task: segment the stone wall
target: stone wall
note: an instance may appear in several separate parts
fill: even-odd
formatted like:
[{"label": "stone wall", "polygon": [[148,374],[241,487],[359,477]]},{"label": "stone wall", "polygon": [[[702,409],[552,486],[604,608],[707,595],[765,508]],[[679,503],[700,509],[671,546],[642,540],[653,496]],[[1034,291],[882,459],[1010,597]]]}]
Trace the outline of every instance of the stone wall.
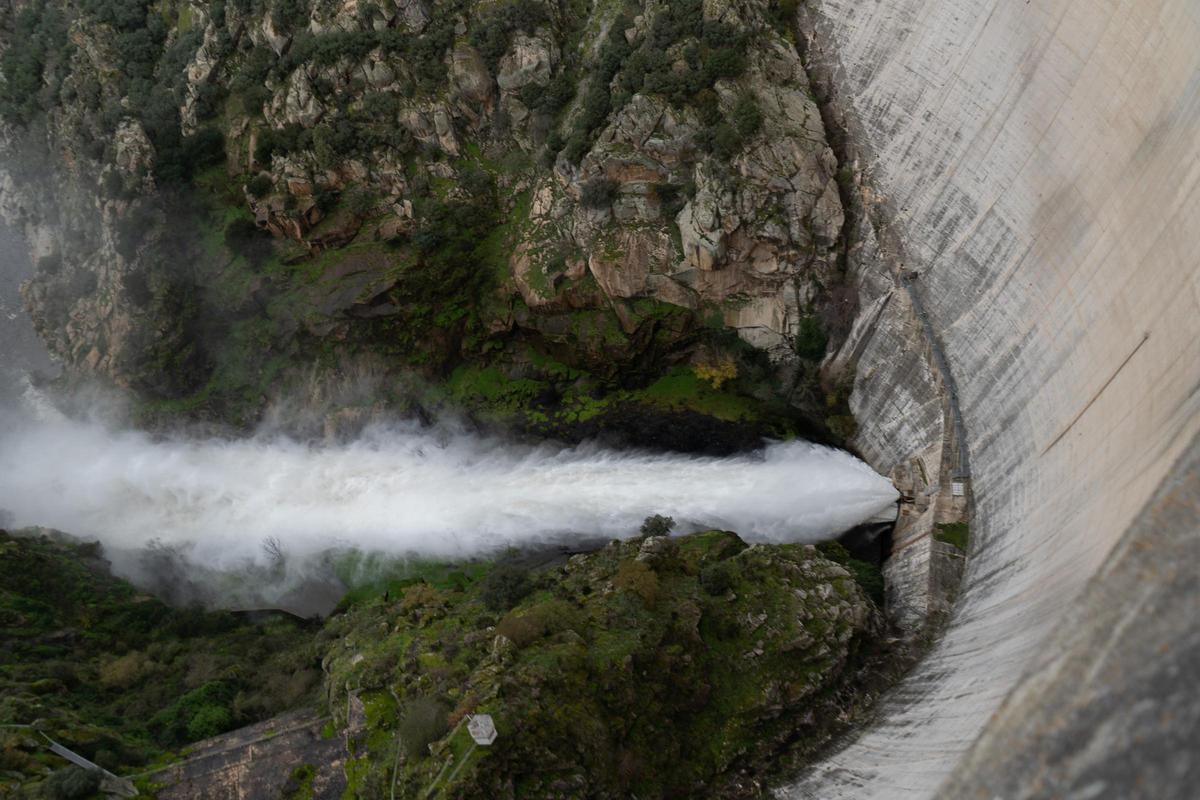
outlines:
[{"label": "stone wall", "polygon": [[[1037,687],[1052,652],[1063,651],[1055,679],[1070,684],[1096,639],[1072,634],[1080,619],[1104,610],[1097,599],[1122,590],[1104,565],[1200,429],[1200,13],[1190,0],[812,0],[809,67],[827,70],[865,175],[864,187],[879,258],[865,281],[864,314],[878,315],[862,327],[853,409],[865,421],[858,446],[883,473],[921,462],[930,487],[962,467],[966,458],[950,457],[956,398],[968,453],[975,509],[965,583],[946,637],[889,697],[878,722],[783,793],[785,797],[933,797],[978,738],[944,797],[994,797],[998,785],[978,768],[1006,753],[1014,764],[1025,763],[1012,747],[1059,748],[1063,759],[1081,758],[1067,726],[1034,744],[1006,742],[996,731],[1015,730],[1037,691],[1004,701],[1018,681]],[[1114,638],[1090,696],[1047,696],[1041,710],[1043,732],[1072,704],[1117,698],[1087,728],[1117,723],[1137,697],[1136,670],[1118,668],[1146,660],[1136,647],[1153,636]],[[1197,592],[1196,581],[1168,580],[1169,564],[1143,558],[1140,577],[1146,596],[1162,600],[1130,605],[1124,624],[1152,632],[1180,626],[1178,617],[1155,615],[1182,608]],[[1164,754],[1123,751],[1126,773],[1098,777],[1105,796],[1149,796],[1134,788],[1139,763],[1150,769]],[[1043,796],[1081,787],[1089,772],[1063,768],[1057,784],[1018,780],[1001,797]],[[1164,518],[1171,531],[1192,538],[1200,527],[1194,496]],[[1122,756],[1121,747],[1161,747],[1176,738],[1146,739],[1140,746],[1119,737],[1097,740],[1090,759]],[[1171,701],[1165,693],[1148,701],[1160,711]],[[1158,797],[1174,797],[1180,784],[1164,785]],[[940,349],[949,375],[939,375]]]}]

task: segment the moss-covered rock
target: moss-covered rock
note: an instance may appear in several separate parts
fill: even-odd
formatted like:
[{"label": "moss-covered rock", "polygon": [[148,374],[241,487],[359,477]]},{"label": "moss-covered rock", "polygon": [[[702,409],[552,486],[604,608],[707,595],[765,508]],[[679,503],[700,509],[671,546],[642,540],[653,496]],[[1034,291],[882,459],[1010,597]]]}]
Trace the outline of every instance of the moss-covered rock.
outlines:
[{"label": "moss-covered rock", "polygon": [[[852,678],[879,626],[878,613],[849,572],[806,545],[748,546],[734,534],[717,531],[674,538],[658,537],[615,543],[531,576],[506,610],[486,579],[453,589],[413,584],[401,596],[359,605],[328,624],[336,643],[325,661],[330,707],[349,729],[352,752],[348,775],[358,798],[389,788],[395,764],[396,796],[421,796],[435,786],[447,797],[693,797],[713,792],[739,770],[765,761],[797,736],[816,737],[827,732],[825,706]],[[465,722],[474,713],[490,713],[500,733],[491,747],[473,747]]]}]

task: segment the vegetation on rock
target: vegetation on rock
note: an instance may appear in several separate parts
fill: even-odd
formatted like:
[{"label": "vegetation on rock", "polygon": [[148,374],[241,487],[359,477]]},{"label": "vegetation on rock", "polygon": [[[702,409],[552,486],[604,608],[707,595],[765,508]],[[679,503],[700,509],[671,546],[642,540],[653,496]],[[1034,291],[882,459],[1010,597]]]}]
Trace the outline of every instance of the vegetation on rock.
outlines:
[{"label": "vegetation on rock", "polygon": [[[416,583],[401,594],[357,605],[327,624],[337,643],[327,659],[330,706],[350,729],[353,765],[348,771],[356,797],[390,796],[416,796],[436,787],[453,797],[541,797],[562,794],[595,797],[668,797],[713,795],[740,770],[761,764],[799,735],[814,743],[830,732],[842,690],[854,681],[879,625],[877,612],[849,573],[808,546],[748,546],[732,533],[712,532],[673,538],[660,535],[667,522],[661,519],[644,539],[620,542],[527,576],[533,591],[508,609],[489,601],[494,588],[489,578],[449,590]],[[491,714],[501,735],[491,747],[473,747],[464,722],[473,713]]]},{"label": "vegetation on rock", "polygon": [[98,545],[29,531],[16,536],[0,531],[0,790],[24,786],[35,796],[41,782],[53,796],[84,796],[56,786],[76,783],[79,777],[45,749],[42,732],[113,772],[130,772],[182,746],[270,716],[313,699],[322,675],[314,626],[283,615],[262,614],[255,617],[190,608],[171,608],[111,575]]},{"label": "vegetation on rock", "polygon": [[[26,296],[42,335],[73,370],[108,377],[141,393],[147,424],[186,415],[243,427],[253,425],[267,405],[318,378],[337,381],[346,364],[367,363],[392,384],[413,373],[435,386],[456,374],[499,374],[505,386],[498,401],[448,394],[482,416],[553,436],[633,425],[648,404],[651,415],[700,414],[725,422],[772,418],[756,432],[851,431],[824,408],[816,370],[793,362],[822,360],[827,341],[812,330],[836,274],[840,214],[828,154],[798,59],[770,22],[785,12],[760,0],[713,4],[626,1],[591,5],[569,0],[438,0],[431,4],[339,6],[326,0],[179,0],[164,7],[141,0],[39,0],[25,5],[0,32],[0,107],[17,195],[31,237],[53,245]],[[733,364],[739,375],[703,374],[713,387],[667,403],[651,402],[656,382],[677,383],[675,370]],[[749,368],[747,355],[718,334],[732,327],[772,359]],[[549,361],[581,375],[580,385],[536,374]],[[788,186],[761,178],[789,174]],[[70,152],[70,170],[52,157]]]}]

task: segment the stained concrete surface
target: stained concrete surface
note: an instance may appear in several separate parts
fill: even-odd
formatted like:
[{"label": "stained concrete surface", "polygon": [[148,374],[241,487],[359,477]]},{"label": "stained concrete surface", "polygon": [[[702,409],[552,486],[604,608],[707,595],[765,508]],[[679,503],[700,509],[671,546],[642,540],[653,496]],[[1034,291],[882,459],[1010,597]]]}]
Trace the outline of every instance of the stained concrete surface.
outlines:
[{"label": "stained concrete surface", "polygon": [[326,721],[309,712],[297,712],[279,717],[198,743],[189,749],[186,761],[150,775],[149,780],[163,787],[156,792],[157,800],[252,800],[287,797],[299,788],[290,778],[296,768],[306,765],[315,768],[309,796],[314,800],[336,800],[344,795],[346,780],[343,771],[346,759],[346,744],[341,735],[325,736],[321,732]]},{"label": "stained concrete surface", "polygon": [[[1194,557],[1200,514],[1194,493],[1175,494],[1165,544],[1141,551],[1140,528],[1174,480],[1193,481],[1200,464],[1184,455],[1200,428],[1200,3],[1188,0],[812,0],[804,7],[810,64],[828,71],[865,179],[862,191],[871,212],[874,258],[860,258],[867,300],[887,303],[861,334],[854,409],[865,422],[858,445],[882,471],[921,461],[933,486],[957,466],[946,459],[947,389],[933,353],[940,351],[957,389],[975,509],[964,587],[945,637],[884,704],[877,721],[780,795],[797,798],[1040,797],[1196,797],[1196,768],[1196,580],[1169,560]],[[915,360],[898,345],[922,338],[928,355]],[[904,274],[923,316],[904,308]],[[1098,638],[1120,618],[1125,631]],[[1095,665],[1081,685],[1078,665]]]}]

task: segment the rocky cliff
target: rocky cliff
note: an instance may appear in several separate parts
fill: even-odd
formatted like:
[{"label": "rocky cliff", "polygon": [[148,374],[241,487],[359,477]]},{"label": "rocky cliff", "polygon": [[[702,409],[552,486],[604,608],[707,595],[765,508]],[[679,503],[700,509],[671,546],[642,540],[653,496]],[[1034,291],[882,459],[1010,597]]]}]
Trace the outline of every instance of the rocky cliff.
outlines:
[{"label": "rocky cliff", "polygon": [[2,212],[23,228],[40,268],[24,294],[42,335],[73,370],[135,388],[155,413],[185,411],[245,425],[287,384],[315,395],[356,364],[373,375],[409,373],[440,382],[460,367],[457,400],[504,409],[516,379],[529,390],[519,404],[539,421],[578,423],[610,409],[596,402],[615,387],[639,390],[678,366],[675,405],[710,414],[718,403],[703,392],[781,397],[839,435],[853,431],[836,375],[820,390],[815,369],[829,339],[845,336],[856,295],[845,287],[844,228],[838,169],[783,10],[765,0],[650,2],[403,0],[382,3],[275,0],[151,4],[140,0],[38,0],[12,4],[4,15]]}]

